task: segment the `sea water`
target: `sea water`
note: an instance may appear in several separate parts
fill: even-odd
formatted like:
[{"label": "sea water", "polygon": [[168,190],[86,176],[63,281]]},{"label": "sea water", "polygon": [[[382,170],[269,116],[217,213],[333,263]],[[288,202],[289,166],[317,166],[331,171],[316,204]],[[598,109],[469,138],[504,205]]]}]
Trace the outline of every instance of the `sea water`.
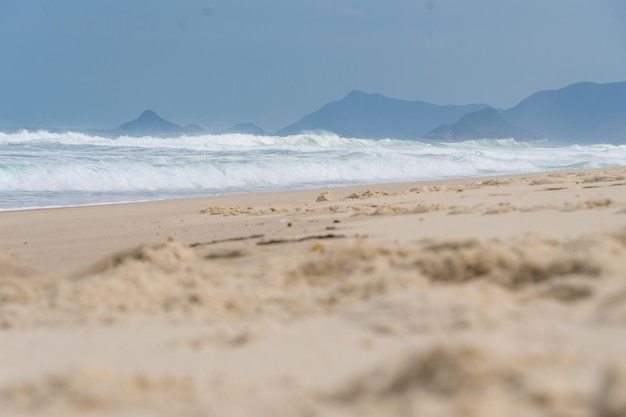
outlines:
[{"label": "sea water", "polygon": [[343,138],[332,134],[304,134],[285,137],[242,135],[237,134],[170,137],[107,137],[103,135],[82,133],[20,130],[11,132],[0,132],[0,210],[154,200],[221,194],[325,187],[480,176],[622,165],[626,160],[626,145],[562,145],[547,141],[519,142],[511,139],[466,141],[458,143],[428,142],[412,140]]}]

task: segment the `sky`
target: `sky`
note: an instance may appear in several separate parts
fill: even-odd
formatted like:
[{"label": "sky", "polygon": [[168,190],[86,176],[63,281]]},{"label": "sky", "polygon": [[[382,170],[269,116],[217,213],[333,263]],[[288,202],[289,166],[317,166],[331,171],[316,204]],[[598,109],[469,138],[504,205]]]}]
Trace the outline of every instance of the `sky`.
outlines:
[{"label": "sky", "polygon": [[579,81],[607,82],[626,81],[626,1],[620,0],[0,0],[0,127],[112,128],[139,115],[144,109],[152,109],[170,121],[184,125],[194,123],[214,131],[242,122],[253,122],[272,133],[354,89],[409,100],[421,100],[436,104],[486,103],[498,108],[510,108],[535,91],[560,88]]}]

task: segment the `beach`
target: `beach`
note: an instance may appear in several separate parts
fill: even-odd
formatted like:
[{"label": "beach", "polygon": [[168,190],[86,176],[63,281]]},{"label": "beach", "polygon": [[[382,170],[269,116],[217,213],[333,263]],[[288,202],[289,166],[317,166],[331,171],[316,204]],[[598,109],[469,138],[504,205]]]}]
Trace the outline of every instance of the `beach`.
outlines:
[{"label": "beach", "polygon": [[607,168],[322,189],[228,195],[149,202],[0,212],[0,415],[51,416],[93,415],[102,416],[580,416],[617,417],[626,413],[626,167]]}]

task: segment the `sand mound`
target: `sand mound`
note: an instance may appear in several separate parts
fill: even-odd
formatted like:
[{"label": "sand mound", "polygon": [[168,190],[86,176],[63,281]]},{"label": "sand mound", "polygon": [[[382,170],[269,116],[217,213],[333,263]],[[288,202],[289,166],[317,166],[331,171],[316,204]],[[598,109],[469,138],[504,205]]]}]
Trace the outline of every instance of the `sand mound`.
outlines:
[{"label": "sand mound", "polygon": [[368,372],[355,378],[343,388],[328,396],[332,404],[366,416],[393,415],[479,416],[485,417],[539,415],[622,416],[626,410],[626,369],[618,364],[613,364],[608,368],[595,370],[596,377],[595,386],[583,391],[575,378],[576,371],[564,365],[563,360],[555,360],[548,355],[532,355],[513,349],[503,349],[497,346],[486,347],[472,344],[461,343],[457,345],[437,345],[398,356]]},{"label": "sand mound", "polygon": [[493,366],[494,359],[488,357],[478,349],[461,346],[462,347],[446,348],[438,347],[429,349],[424,352],[414,353],[398,358],[385,366],[375,370],[369,375],[358,379],[337,397],[343,400],[353,400],[359,397],[373,396],[384,397],[403,396],[412,391],[423,391],[442,396],[449,396],[457,394],[463,391],[481,391],[501,377]]},{"label": "sand mound", "polygon": [[492,415],[489,411],[495,409],[509,416],[506,403],[517,403],[519,411],[520,384],[521,375],[513,367],[495,358],[483,349],[462,345],[451,347],[433,347],[420,352],[407,353],[357,378],[333,398],[356,408],[360,415],[404,415],[468,416],[473,415],[487,416]]},{"label": "sand mound", "polygon": [[92,415],[104,412],[113,413],[135,413],[131,415],[170,415],[185,415],[193,410],[197,396],[193,381],[187,378],[172,376],[157,376],[142,372],[117,371],[110,369],[81,369],[44,377],[40,380],[25,381],[0,390],[0,412],[23,413],[46,416],[81,415]]},{"label": "sand mound", "polygon": [[[562,301],[576,301],[593,296],[596,281],[603,277],[619,275],[626,267],[626,233],[559,241],[530,236],[505,242],[497,240],[477,241],[425,241],[403,244],[369,244],[363,240],[348,242],[312,242],[286,243],[300,249],[289,256],[268,257],[260,263],[246,262],[246,257],[256,256],[247,249],[228,248],[237,253],[237,263],[230,257],[215,257],[221,248],[192,248],[175,240],[169,240],[161,244],[144,246],[114,255],[75,277],[51,280],[0,278],[0,324],[11,326],[21,323],[116,320],[129,313],[148,314],[193,314],[220,320],[257,314],[272,314],[281,317],[292,317],[324,311],[413,288],[426,288],[432,285],[459,285],[480,281],[518,292],[526,297],[542,297]],[[604,310],[615,320],[620,320],[623,297],[614,296],[614,301]]]},{"label": "sand mound", "polygon": [[435,185],[415,187],[409,190],[408,192],[417,194],[422,193],[451,192],[463,192],[464,190],[476,188],[481,188],[482,186],[474,183],[470,183],[462,186],[444,185]]},{"label": "sand mound", "polygon": [[117,267],[136,261],[148,263],[166,269],[175,268],[180,262],[192,262],[198,260],[195,252],[189,247],[171,238],[168,241],[154,245],[146,245],[120,252],[109,257],[98,263],[81,275],[85,276],[108,271]]},{"label": "sand mound", "polygon": [[218,215],[227,216],[254,215],[258,216],[262,215],[281,214],[289,213],[291,210],[283,208],[270,207],[268,208],[259,208],[240,206],[220,207],[222,206],[212,206],[214,207],[209,207],[200,211],[200,214]]},{"label": "sand mound", "polygon": [[13,255],[5,253],[0,253],[0,279],[4,277],[26,277],[33,274],[35,272],[32,268],[27,265],[23,263]]},{"label": "sand mound", "polygon": [[[439,243],[425,246],[423,255],[418,257],[417,264],[422,273],[436,281],[451,282],[462,282],[477,279],[484,279],[511,287],[540,282],[563,276],[573,275],[598,276],[602,269],[602,265],[588,257],[596,243],[576,241],[565,245],[555,242],[532,239],[511,247],[499,241],[484,243],[473,241]],[[618,244],[615,249],[624,251]]]},{"label": "sand mound", "polygon": [[200,211],[201,214],[219,215],[230,216],[235,216],[245,214],[249,214],[256,210],[252,207],[242,207],[238,206],[230,207],[212,206],[214,207],[209,207]]},{"label": "sand mound", "polygon": [[362,199],[375,198],[388,196],[391,195],[387,192],[380,190],[371,190],[370,189],[360,192],[356,192],[351,194],[346,198],[351,199]]},{"label": "sand mound", "polygon": [[321,202],[332,201],[334,200],[334,196],[328,191],[324,191],[326,192],[322,192],[316,199],[316,202]]}]

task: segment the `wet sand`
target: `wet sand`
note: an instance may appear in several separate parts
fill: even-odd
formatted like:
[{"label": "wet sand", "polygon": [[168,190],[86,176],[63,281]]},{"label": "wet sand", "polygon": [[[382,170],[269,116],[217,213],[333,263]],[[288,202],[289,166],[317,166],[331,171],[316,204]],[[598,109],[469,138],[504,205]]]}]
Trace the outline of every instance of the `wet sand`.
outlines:
[{"label": "wet sand", "polygon": [[617,417],[626,413],[626,167],[331,189],[251,194],[103,206],[0,212],[0,415],[53,416],[211,416],[586,416]]}]

